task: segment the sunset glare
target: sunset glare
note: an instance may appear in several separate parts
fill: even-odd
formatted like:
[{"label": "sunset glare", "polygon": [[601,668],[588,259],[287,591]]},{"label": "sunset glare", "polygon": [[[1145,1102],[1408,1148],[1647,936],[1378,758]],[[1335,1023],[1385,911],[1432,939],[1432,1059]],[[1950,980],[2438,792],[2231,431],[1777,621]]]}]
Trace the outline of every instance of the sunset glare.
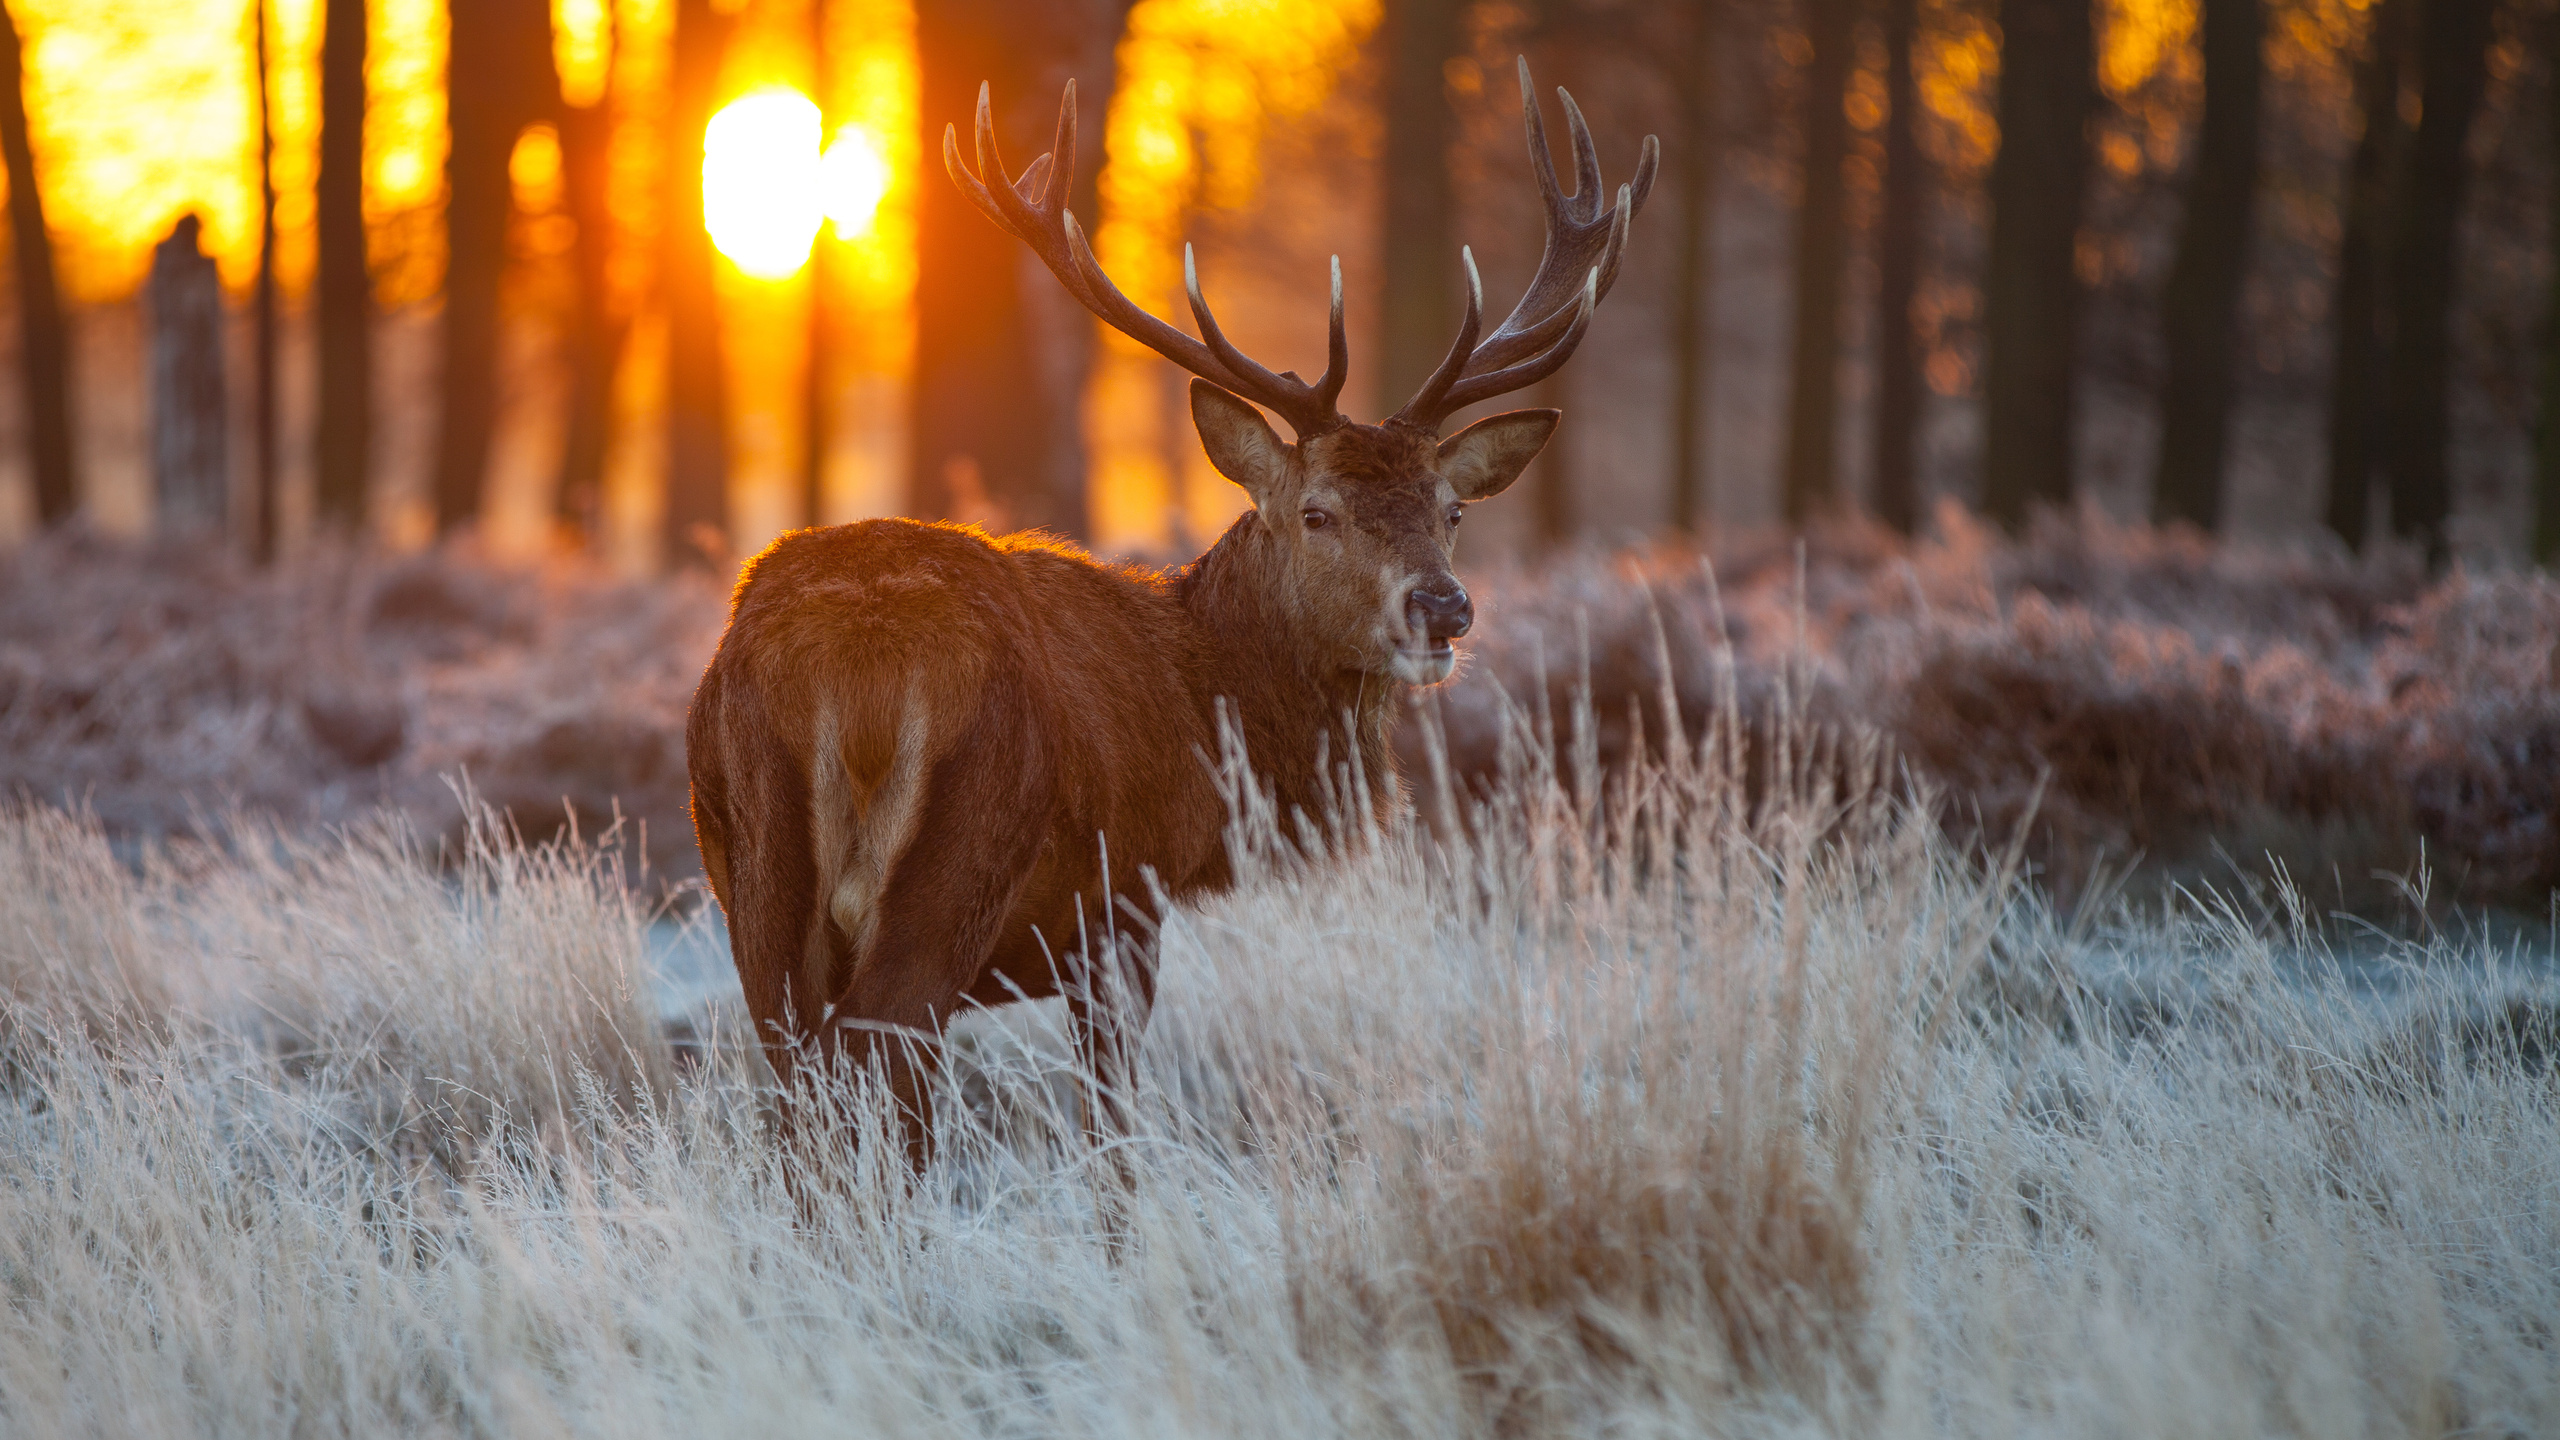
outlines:
[{"label": "sunset glare", "polygon": [[818,175],[822,207],[839,240],[851,240],[868,233],[892,179],[890,167],[877,144],[860,127],[848,126],[840,128],[820,160]]},{"label": "sunset glare", "polygon": [[832,222],[837,240],[853,240],[868,233],[892,180],[890,168],[877,143],[861,127],[848,125],[819,153],[820,116],[815,104],[794,89],[758,90],[725,106],[711,121],[704,139],[704,220],[717,248],[747,276],[774,281],[792,276],[806,263],[821,223]]},{"label": "sunset glare", "polygon": [[797,91],[779,88],[753,92],[729,104],[713,117],[704,134],[703,197],[705,224],[716,247],[745,274],[762,279],[787,279],[806,262],[823,217],[820,183],[820,114],[815,104]]}]

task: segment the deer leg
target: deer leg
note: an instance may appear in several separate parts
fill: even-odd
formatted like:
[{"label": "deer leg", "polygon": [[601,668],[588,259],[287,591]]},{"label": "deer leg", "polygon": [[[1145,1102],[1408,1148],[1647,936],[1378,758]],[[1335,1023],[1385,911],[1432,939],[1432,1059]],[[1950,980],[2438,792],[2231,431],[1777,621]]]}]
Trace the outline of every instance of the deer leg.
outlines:
[{"label": "deer leg", "polygon": [[942,1027],[983,972],[1024,890],[1048,828],[1056,787],[1048,758],[1036,741],[1031,700],[1012,675],[990,678],[964,730],[931,769],[910,839],[888,868],[848,983],[834,999],[827,1026],[838,1052],[858,1066],[877,1066],[906,1123],[910,1161],[920,1171],[926,1159],[932,1053]]}]

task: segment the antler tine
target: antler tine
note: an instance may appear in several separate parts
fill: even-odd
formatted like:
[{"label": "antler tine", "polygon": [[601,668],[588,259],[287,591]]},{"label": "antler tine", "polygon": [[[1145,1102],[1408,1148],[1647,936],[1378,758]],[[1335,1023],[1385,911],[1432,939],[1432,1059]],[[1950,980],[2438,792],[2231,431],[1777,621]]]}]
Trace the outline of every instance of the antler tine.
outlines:
[{"label": "antler tine", "polygon": [[1411,425],[1435,430],[1441,420],[1456,407],[1443,403],[1475,352],[1482,321],[1481,279],[1469,247],[1462,247],[1461,253],[1466,285],[1466,304],[1458,336],[1444,359],[1419,392],[1406,405],[1384,423]]},{"label": "antler tine", "polygon": [[1076,134],[1075,87],[1071,79],[1064,90],[1054,149],[1028,166],[1018,182],[1007,175],[995,137],[990,87],[982,84],[974,123],[978,170],[973,174],[962,157],[955,125],[945,125],[944,160],[952,182],[992,221],[1028,246],[1074,298],[1103,321],[1191,373],[1277,412],[1304,440],[1344,424],[1334,405],[1347,366],[1338,265],[1332,306],[1329,371],[1316,387],[1273,373],[1242,354],[1218,330],[1197,290],[1196,274],[1186,249],[1186,271],[1195,312],[1207,343],[1191,338],[1129,300],[1103,271],[1068,204],[1072,191]]},{"label": "antler tine", "polygon": [[1339,259],[1333,258],[1327,370],[1312,387],[1292,372],[1276,374],[1241,352],[1224,336],[1201,290],[1193,246],[1184,244],[1184,289],[1198,330],[1213,355],[1247,385],[1237,391],[1281,413],[1304,436],[1339,424],[1336,401],[1348,370]]},{"label": "antler tine", "polygon": [[1479,345],[1469,329],[1465,349],[1455,353],[1460,367],[1442,384],[1440,376],[1397,415],[1406,422],[1435,426],[1459,408],[1541,379],[1564,363],[1587,330],[1592,309],[1613,285],[1622,261],[1633,218],[1648,198],[1658,167],[1659,145],[1652,136],[1644,140],[1634,178],[1611,195],[1603,183],[1596,146],[1585,118],[1568,91],[1558,88],[1573,156],[1576,188],[1570,197],[1562,191],[1526,56],[1517,65],[1531,165],[1545,211],[1545,242],[1538,268],[1510,314]]},{"label": "antler tine", "polygon": [[1585,120],[1569,93],[1559,88],[1575,159],[1577,190],[1565,197],[1555,183],[1553,162],[1524,57],[1520,65],[1533,162],[1547,210],[1546,241],[1538,269],[1515,308],[1482,344],[1469,369],[1480,374],[1501,369],[1544,350],[1569,319],[1583,273],[1596,265],[1600,272],[1600,293],[1603,297],[1615,281],[1629,228],[1614,211],[1622,206],[1629,222],[1649,194],[1658,164],[1658,141],[1648,136],[1641,152],[1635,180],[1618,193],[1619,207],[1612,207],[1602,183],[1595,144]]},{"label": "antler tine", "polygon": [[1583,212],[1578,218],[1586,222],[1596,217],[1603,202],[1603,188],[1596,146],[1584,117],[1567,89],[1558,86],[1556,92],[1567,117],[1569,137],[1574,156],[1576,189],[1572,199]]},{"label": "antler tine", "polygon": [[974,116],[974,142],[979,172],[991,189],[999,186],[1012,190],[1012,180],[1002,160],[992,118],[991,85],[982,80]]},{"label": "antler tine", "polygon": [[1465,378],[1450,388],[1440,402],[1444,416],[1471,405],[1533,384],[1562,367],[1578,347],[1596,309],[1602,284],[1597,267],[1586,274],[1585,286],[1577,303],[1570,309],[1559,313],[1570,318],[1563,332],[1551,345],[1523,362],[1492,372]]},{"label": "antler tine", "polygon": [[1060,110],[1050,155],[1055,157],[1048,188],[1043,194],[1031,197],[1047,215],[1063,212],[1071,197],[1075,176],[1078,123],[1075,79],[1071,77],[1065,82]]},{"label": "antler tine", "polygon": [[1564,198],[1555,170],[1552,152],[1547,142],[1541,109],[1537,101],[1526,54],[1517,57],[1516,64],[1533,173],[1547,209],[1551,212],[1559,208]]},{"label": "antler tine", "polygon": [[1186,296],[1201,337],[1212,353],[1233,373],[1262,392],[1279,392],[1290,383],[1242,353],[1224,336],[1201,290],[1193,247],[1187,241],[1184,246],[1184,279]]},{"label": "antler tine", "polygon": [[[994,171],[996,183],[992,186],[968,169],[959,148],[955,126],[947,124],[943,147],[946,170],[951,179],[985,216],[1034,250],[1080,302],[1091,308],[1094,303],[1085,291],[1063,243],[1048,234],[1041,212],[1023,201],[1021,191],[1005,180],[1000,168]],[[1041,158],[1024,175],[1026,184],[1046,170]]]},{"label": "antler tine", "polygon": [[969,197],[1004,229],[1029,243],[1040,230],[1037,197],[1053,158],[1046,154],[1032,161],[1018,181],[1006,172],[993,129],[989,89],[982,84],[974,122],[974,140],[978,162],[978,174],[969,175],[959,159],[954,128],[946,124],[945,149],[946,169]]},{"label": "antler tine", "polygon": [[1330,257],[1331,282],[1328,335],[1328,365],[1314,387],[1317,400],[1327,413],[1337,413],[1338,398],[1347,379],[1349,362],[1345,323],[1344,288],[1339,254]]}]

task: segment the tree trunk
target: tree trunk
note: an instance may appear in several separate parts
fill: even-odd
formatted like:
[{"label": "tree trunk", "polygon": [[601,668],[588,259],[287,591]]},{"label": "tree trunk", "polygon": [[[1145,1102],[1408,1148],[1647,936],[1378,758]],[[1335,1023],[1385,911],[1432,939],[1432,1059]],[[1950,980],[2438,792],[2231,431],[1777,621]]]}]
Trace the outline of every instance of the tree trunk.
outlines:
[{"label": "tree trunk", "polygon": [[1843,94],[1851,67],[1856,0],[1806,0],[1803,11],[1812,53],[1805,75],[1799,115],[1803,143],[1801,192],[1797,221],[1789,429],[1784,488],[1784,513],[1789,523],[1800,525],[1837,507],[1836,427],[1840,338],[1839,304],[1846,250],[1844,162],[1848,143]]},{"label": "tree trunk", "polygon": [[[834,241],[831,224],[822,220],[809,260],[806,352],[803,389],[802,514],[808,527],[826,524],[826,477],[832,433],[834,335],[833,290],[838,281],[832,261]],[[833,133],[832,95],[834,79],[828,24],[830,11],[827,0],[808,0],[809,41],[811,57],[811,97],[819,112],[821,153]],[[936,179],[928,163],[925,178]]]},{"label": "tree trunk", "polygon": [[546,0],[450,0],[451,52],[458,61],[448,66],[447,247],[440,387],[442,406],[434,489],[438,535],[449,535],[478,519],[496,410],[501,290],[506,270],[512,197],[510,158],[521,131],[552,109],[550,15]]},{"label": "tree trunk", "polygon": [[2418,52],[2422,90],[2422,117],[2411,140],[2406,182],[2394,208],[2399,218],[2390,261],[2392,343],[2389,364],[2389,472],[2394,530],[2422,545],[2432,567],[2446,556],[2445,525],[2451,506],[2449,455],[2452,313],[2460,218],[2468,190],[2465,146],[2485,89],[2487,49],[2493,37],[2494,0],[2428,0],[2420,22]]},{"label": "tree trunk", "polygon": [[[1037,479],[1041,488],[1013,506],[1020,513],[1049,517],[1038,523],[1076,540],[1089,538],[1091,508],[1081,404],[1096,350],[1096,321],[1029,259],[1027,251],[1017,257],[1018,272],[1026,278],[1025,310],[1051,424],[1045,473]],[[1022,125],[1037,132],[1032,151],[1046,151],[1052,137],[1056,97],[1071,76],[1077,83],[1081,112],[1091,120],[1079,126],[1079,156],[1070,203],[1080,217],[1101,218],[1098,183],[1106,155],[1106,119],[1116,86],[1116,48],[1134,0],[1076,0],[1044,6],[1033,50],[1041,65],[1024,98]]]},{"label": "tree trunk", "polygon": [[612,389],[628,330],[627,320],[615,312],[608,284],[615,225],[610,203],[610,146],[613,128],[613,77],[618,61],[619,32],[610,33],[605,81],[593,103],[571,106],[564,97],[559,110],[564,194],[576,232],[571,255],[577,290],[572,321],[572,374],[560,470],[554,494],[554,518],[564,533],[584,542],[593,540],[601,525],[603,475],[612,426]]},{"label": "tree trunk", "polygon": [[1983,497],[1988,515],[2014,529],[2022,525],[2032,503],[2067,504],[2073,491],[2073,441],[2080,288],[2075,267],[2076,238],[2083,206],[2088,152],[2086,129],[2094,99],[2092,34],[2088,0],[2001,0],[2002,49],[1998,96],[2001,141],[1987,187],[1993,212],[1983,284],[1985,349]]},{"label": "tree trunk", "polygon": [[2245,273],[2258,167],[2264,23],[2262,0],[2202,0],[2204,104],[2188,183],[2178,249],[2162,300],[2167,370],[2153,505],[2155,522],[2185,521],[2210,531],[2217,527],[2222,507],[2238,304]]},{"label": "tree trunk", "polygon": [[1919,519],[1916,443],[1921,397],[1912,313],[1918,280],[1928,177],[1918,142],[1918,99],[1912,56],[1917,0],[1885,0],[1883,20],[1888,111],[1884,138],[1884,178],[1876,240],[1879,282],[1877,300],[1877,395],[1874,419],[1874,506],[1880,520],[1902,534],[1915,533]]},{"label": "tree trunk", "polygon": [[[2546,182],[2549,211],[2546,233],[2546,262],[2550,269],[2550,292],[2545,330],[2540,423],[2537,448],[2535,517],[2532,548],[2534,557],[2545,566],[2560,567],[2560,176]],[[2545,93],[2550,128],[2548,153],[2560,165],[2560,62],[2556,62]],[[2560,54],[2560,14],[2551,18],[2551,40],[2545,50],[2546,57]]]},{"label": "tree trunk", "polygon": [[1463,281],[1455,233],[1457,200],[1449,170],[1448,151],[1456,126],[1446,91],[1445,65],[1462,50],[1463,0],[1389,0],[1380,34],[1385,59],[1384,160],[1380,294],[1381,343],[1373,399],[1378,416],[1392,414],[1418,392],[1453,344],[1463,309]]},{"label": "tree trunk", "polygon": [[725,385],[713,246],[703,222],[702,141],[715,105],[721,65],[732,21],[717,12],[710,0],[677,0],[672,67],[665,123],[660,288],[667,311],[666,478],[664,537],[667,556],[673,564],[725,564],[728,516]]},{"label": "tree trunk", "polygon": [[[1095,7],[1040,5],[1027,0],[949,0],[917,9],[925,179],[918,202],[917,344],[912,394],[910,504],[915,514],[956,517],[1000,529],[1042,527],[1075,537],[1086,529],[1073,366],[1065,350],[1083,343],[1090,320],[1050,309],[1044,327],[1029,295],[1025,285],[1053,286],[1020,244],[988,220],[940,172],[944,127],[956,124],[964,157],[975,163],[974,120],[981,83],[989,86],[1002,156],[1016,174],[1050,145],[1062,81],[1078,67]],[[1101,140],[1109,87],[1098,97],[1080,84],[1079,140]]]},{"label": "tree trunk", "polygon": [[1682,132],[1679,180],[1682,204],[1672,313],[1675,359],[1671,524],[1682,535],[1699,536],[1712,510],[1712,478],[1709,465],[1713,349],[1712,340],[1713,228],[1719,146],[1716,14],[1712,0],[1688,0],[1688,52],[1674,70]]},{"label": "tree trunk", "polygon": [[21,326],[21,377],[39,522],[49,526],[69,520],[78,505],[70,399],[70,341],[55,274],[51,244],[34,167],[24,95],[23,52],[14,17],[0,0],[0,159],[4,159],[8,186],[8,213],[15,263]]},{"label": "tree trunk", "polygon": [[273,563],[278,549],[279,512],[278,479],[279,459],[275,245],[276,237],[273,167],[274,136],[267,11],[270,0],[253,0],[255,65],[257,83],[260,168],[260,244],[253,302],[254,334],[253,369],[253,471],[251,479],[250,555],[254,565]]},{"label": "tree trunk", "polygon": [[200,247],[200,218],[189,213],[155,249],[147,289],[150,327],[151,425],[156,533],[164,539],[198,543],[221,540],[229,518],[228,407],[224,360],[225,318],[219,271]]},{"label": "tree trunk", "polygon": [[320,161],[316,186],[318,411],[315,445],[316,511],[325,525],[349,536],[360,535],[367,518],[370,434],[372,302],[363,201],[367,28],[365,0],[325,0],[321,87]]},{"label": "tree trunk", "polygon": [[2334,335],[2327,422],[2329,473],[2327,522],[2352,551],[2363,546],[2369,524],[2369,503],[2383,438],[2385,345],[2382,313],[2385,233],[2394,175],[2404,155],[2407,137],[2398,109],[2408,57],[2415,0],[2383,0],[2374,7],[2366,54],[2357,74],[2357,102],[2363,129],[2351,159],[2342,205],[2338,275],[2332,303]]}]

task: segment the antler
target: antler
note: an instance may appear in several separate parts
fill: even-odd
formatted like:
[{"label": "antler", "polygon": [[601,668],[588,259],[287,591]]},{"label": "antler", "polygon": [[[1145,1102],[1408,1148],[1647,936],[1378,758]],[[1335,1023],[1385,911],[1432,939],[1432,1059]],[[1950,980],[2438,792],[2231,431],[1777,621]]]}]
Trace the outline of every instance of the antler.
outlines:
[{"label": "antler", "polygon": [[1614,282],[1633,217],[1647,200],[1658,167],[1658,140],[1646,136],[1632,183],[1619,186],[1614,203],[1606,206],[1595,142],[1572,96],[1559,87],[1574,152],[1576,188],[1570,197],[1561,191],[1525,56],[1518,63],[1529,150],[1545,209],[1546,242],[1537,271],[1511,314],[1478,344],[1482,315],[1481,283],[1470,251],[1461,249],[1467,287],[1466,311],[1455,344],[1421,391],[1387,422],[1434,431],[1451,414],[1471,404],[1527,386],[1561,368],[1580,343],[1595,307]]},{"label": "antler", "polygon": [[1202,295],[1190,246],[1184,250],[1186,296],[1202,338],[1195,340],[1130,301],[1101,269],[1066,201],[1072,188],[1076,135],[1075,85],[1071,78],[1065,87],[1052,150],[1031,162],[1017,181],[1008,178],[995,139],[988,86],[982,84],[974,123],[978,170],[974,175],[962,161],[955,126],[945,125],[944,160],[952,181],[992,220],[1031,248],[1073,297],[1104,322],[1194,374],[1280,414],[1302,441],[1347,424],[1335,406],[1349,370],[1339,256],[1333,258],[1327,371],[1311,386],[1291,371],[1275,373],[1244,355],[1224,337]]}]

